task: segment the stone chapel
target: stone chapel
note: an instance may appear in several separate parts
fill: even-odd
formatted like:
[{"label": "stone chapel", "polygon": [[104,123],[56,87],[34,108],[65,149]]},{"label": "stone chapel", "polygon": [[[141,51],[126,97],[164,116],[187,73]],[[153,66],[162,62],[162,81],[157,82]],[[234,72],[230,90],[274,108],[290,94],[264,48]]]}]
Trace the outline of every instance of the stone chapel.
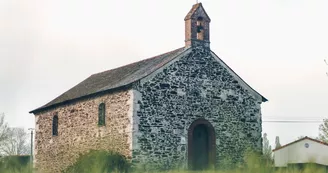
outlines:
[{"label": "stone chapel", "polygon": [[227,160],[238,164],[243,158],[243,152],[249,147],[258,151],[262,151],[262,141],[261,134],[262,130],[261,103],[268,100],[252,88],[242,79],[210,49],[210,18],[204,9],[201,3],[196,3],[185,17],[185,46],[166,53],[121,67],[92,75],[69,90],[43,106],[31,111],[35,116],[35,138],[34,161],[35,167],[42,172],[58,172],[75,162],[79,155],[94,149],[110,150],[119,152],[136,164],[150,165],[156,167],[181,167],[191,169],[202,169],[214,166],[218,168]]}]

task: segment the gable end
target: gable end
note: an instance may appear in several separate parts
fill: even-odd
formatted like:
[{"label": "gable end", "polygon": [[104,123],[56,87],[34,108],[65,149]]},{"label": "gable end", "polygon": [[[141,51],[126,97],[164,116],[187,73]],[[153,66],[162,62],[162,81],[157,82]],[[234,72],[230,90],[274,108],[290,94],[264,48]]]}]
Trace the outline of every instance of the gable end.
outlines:
[{"label": "gable end", "polygon": [[237,81],[238,79],[239,84],[249,91],[253,95],[259,100],[261,100],[261,102],[266,102],[269,100],[267,99],[255,90],[249,85],[236,73],[223,61],[212,51],[211,52],[213,57],[223,66],[230,72],[230,74],[234,76]]}]

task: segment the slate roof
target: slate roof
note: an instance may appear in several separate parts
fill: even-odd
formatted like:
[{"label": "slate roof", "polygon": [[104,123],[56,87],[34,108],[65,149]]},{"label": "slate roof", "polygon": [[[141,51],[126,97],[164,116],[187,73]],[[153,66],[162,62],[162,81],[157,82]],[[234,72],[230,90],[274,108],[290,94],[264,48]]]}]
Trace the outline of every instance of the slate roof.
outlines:
[{"label": "slate roof", "polygon": [[[66,92],[56,98],[45,105],[29,112],[30,113],[35,113],[57,106],[67,104],[71,102],[79,99],[88,97],[115,89],[120,89],[124,87],[129,87],[133,83],[149,75],[169,62],[174,59],[179,55],[189,50],[184,47],[181,48],[177,49],[157,56],[130,64],[117,68],[92,75]],[[238,78],[247,85],[250,89],[254,91],[262,97],[262,101],[265,102],[268,100],[252,88],[244,81],[227,65],[226,65],[232,72],[236,74]],[[222,63],[224,63],[221,59]]]},{"label": "slate roof", "polygon": [[92,75],[63,94],[41,107],[31,111],[30,113],[35,113],[43,110],[60,104],[64,104],[70,101],[80,98],[90,96],[94,94],[104,92],[109,90],[118,88],[126,86],[145,77],[172,60],[180,54],[186,51],[184,47],[183,47],[154,57],[137,62],[124,66]]}]

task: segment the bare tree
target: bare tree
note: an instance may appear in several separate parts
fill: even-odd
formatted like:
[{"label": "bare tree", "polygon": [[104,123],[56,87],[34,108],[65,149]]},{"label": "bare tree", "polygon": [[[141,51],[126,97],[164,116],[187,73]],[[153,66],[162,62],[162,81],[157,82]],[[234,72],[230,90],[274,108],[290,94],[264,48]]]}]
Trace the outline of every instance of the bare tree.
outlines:
[{"label": "bare tree", "polygon": [[[319,137],[317,139],[328,143],[328,119],[324,119],[323,122],[324,123],[320,125],[319,128]],[[324,59],[324,61],[326,64],[327,66],[328,64],[328,63],[326,59]],[[328,77],[328,72],[326,72],[326,73]]]},{"label": "bare tree", "polygon": [[324,142],[328,142],[328,119],[324,119],[323,122],[324,123],[319,126],[319,137],[318,139]]},{"label": "bare tree", "polygon": [[5,115],[6,114],[2,113],[0,115],[0,145],[6,141],[8,137],[8,134],[9,128],[7,124],[4,119]]},{"label": "bare tree", "polygon": [[27,132],[22,128],[10,128],[6,122],[5,121],[5,114],[3,113],[1,114],[0,115],[0,155],[18,155],[29,154],[30,149],[27,138],[29,136]]},{"label": "bare tree", "polygon": [[27,141],[29,135],[28,134],[23,128],[10,128],[8,132],[8,137],[0,148],[3,154],[8,155],[25,155],[30,154],[30,149],[29,145]]}]

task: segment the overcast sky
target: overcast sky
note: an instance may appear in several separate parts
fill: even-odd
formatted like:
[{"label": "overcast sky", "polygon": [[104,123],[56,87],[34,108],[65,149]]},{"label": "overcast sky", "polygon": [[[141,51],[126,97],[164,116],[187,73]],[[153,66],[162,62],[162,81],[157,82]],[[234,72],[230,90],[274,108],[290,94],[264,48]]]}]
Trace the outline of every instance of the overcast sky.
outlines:
[{"label": "overcast sky", "polygon": [[[34,126],[34,116],[28,112],[45,104],[83,80],[92,74],[113,68],[160,54],[184,46],[184,17],[197,0],[68,0],[0,0],[0,112],[4,112],[7,120],[11,126],[17,126],[26,128]],[[328,57],[328,0],[202,0],[204,7],[211,18],[211,49],[249,84],[270,100],[262,105],[263,120],[321,120],[328,117],[328,78],[325,74],[328,69],[323,60]],[[267,133],[272,144],[275,136],[279,136],[282,144],[293,141],[300,135],[317,136],[319,123],[281,123],[263,122],[263,132]]]}]

